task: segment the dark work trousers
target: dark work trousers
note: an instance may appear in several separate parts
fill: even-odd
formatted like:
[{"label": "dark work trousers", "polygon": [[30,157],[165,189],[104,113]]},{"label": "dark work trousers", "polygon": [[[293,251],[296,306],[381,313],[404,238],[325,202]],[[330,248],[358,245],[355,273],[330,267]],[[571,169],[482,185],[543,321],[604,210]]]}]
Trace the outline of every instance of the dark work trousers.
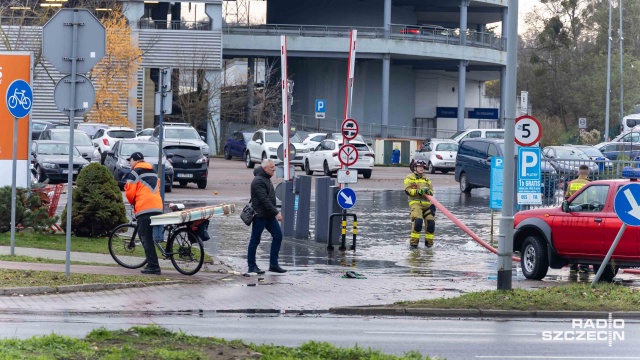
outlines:
[{"label": "dark work trousers", "polygon": [[248,248],[248,253],[247,257],[249,269],[257,268],[256,259],[256,254],[257,248],[260,243],[260,238],[265,228],[272,236],[272,241],[270,253],[270,266],[279,266],[278,259],[283,235],[279,223],[274,216],[268,219],[262,218],[255,218],[252,224],[252,229],[250,241]]},{"label": "dark work trousers", "polygon": [[160,269],[157,255],[152,233],[152,228],[150,224],[150,217],[153,216],[163,214],[158,212],[156,213],[148,213],[137,216],[138,231],[144,248],[146,257],[148,262],[146,267],[153,270],[158,270]]}]

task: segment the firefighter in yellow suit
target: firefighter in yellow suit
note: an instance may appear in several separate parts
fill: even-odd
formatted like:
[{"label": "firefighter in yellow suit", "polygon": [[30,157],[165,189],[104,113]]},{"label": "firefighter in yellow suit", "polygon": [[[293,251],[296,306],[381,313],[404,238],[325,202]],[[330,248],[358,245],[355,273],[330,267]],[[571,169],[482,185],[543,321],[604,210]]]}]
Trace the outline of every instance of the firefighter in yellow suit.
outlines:
[{"label": "firefighter in yellow suit", "polygon": [[414,172],[408,175],[404,180],[404,184],[405,192],[408,196],[409,205],[411,211],[410,216],[412,224],[412,229],[410,237],[410,246],[413,250],[418,247],[421,231],[424,225],[426,225],[425,234],[425,247],[433,247],[435,227],[435,208],[427,198],[426,195],[433,195],[433,187],[431,181],[425,177],[424,173],[426,166],[425,160],[416,160],[414,163]]}]

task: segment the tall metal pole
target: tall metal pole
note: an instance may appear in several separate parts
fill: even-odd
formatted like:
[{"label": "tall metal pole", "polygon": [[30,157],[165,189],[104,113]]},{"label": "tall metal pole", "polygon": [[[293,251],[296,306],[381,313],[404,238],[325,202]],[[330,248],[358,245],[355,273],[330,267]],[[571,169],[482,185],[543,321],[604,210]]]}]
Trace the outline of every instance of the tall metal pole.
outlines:
[{"label": "tall metal pole", "polygon": [[18,128],[18,118],[14,117],[13,147],[12,170],[12,186],[11,219],[11,233],[10,242],[11,246],[10,255],[13,256],[14,254],[15,239],[16,219],[16,204],[17,200],[16,195],[16,188],[17,166],[17,156]]},{"label": "tall metal pole", "polygon": [[515,128],[516,106],[517,54],[518,10],[519,0],[512,0],[509,3],[508,18],[506,82],[505,105],[505,117],[504,121],[505,129],[505,149],[503,181],[503,198],[502,215],[500,219],[498,253],[497,290],[512,290],[512,266],[514,210],[513,204],[515,188],[514,176],[515,178],[515,161],[514,157],[515,151]]},{"label": "tall metal pole", "polygon": [[159,148],[158,157],[158,170],[157,175],[160,180],[160,190],[161,198],[164,205],[165,193],[164,164],[163,160],[163,121],[165,89],[165,73],[166,69],[162,68],[159,71],[159,78],[160,100],[159,123],[159,138],[158,144]]},{"label": "tall metal pole", "polygon": [[283,150],[284,180],[288,182],[291,178],[290,170],[289,147],[290,142],[289,139],[290,120],[289,105],[289,92],[287,44],[286,35],[281,35],[281,73],[282,91],[283,133]]},{"label": "tall metal pole", "polygon": [[624,93],[623,86],[624,82],[623,73],[624,73],[623,68],[623,25],[622,16],[623,12],[622,5],[622,0],[619,0],[619,11],[620,15],[619,24],[619,46],[620,68],[620,122],[622,125],[624,114]]},{"label": "tall metal pole", "polygon": [[79,16],[77,8],[73,15],[72,46],[71,63],[72,61],[71,72],[71,96],[70,94],[71,103],[69,119],[70,126],[68,167],[67,200],[67,213],[66,236],[66,252],[65,273],[67,277],[70,276],[70,258],[71,236],[72,204],[73,183],[74,157],[74,125],[76,105],[77,60],[78,36]]},{"label": "tall metal pole", "polygon": [[612,40],[611,36],[612,18],[612,5],[611,0],[609,0],[609,15],[608,38],[608,47],[607,68],[606,91],[606,101],[605,128],[604,141],[609,141],[609,128],[610,114],[609,116],[610,108],[610,88],[611,66],[611,52]]}]

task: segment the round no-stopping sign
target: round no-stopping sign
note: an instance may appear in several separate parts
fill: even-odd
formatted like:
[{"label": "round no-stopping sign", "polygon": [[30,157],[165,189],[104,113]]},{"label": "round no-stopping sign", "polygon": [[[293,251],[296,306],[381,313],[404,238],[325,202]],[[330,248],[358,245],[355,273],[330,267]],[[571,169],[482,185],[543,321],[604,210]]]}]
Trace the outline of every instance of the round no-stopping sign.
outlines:
[{"label": "round no-stopping sign", "polygon": [[358,150],[354,145],[348,144],[342,146],[339,151],[338,156],[340,163],[344,166],[350,166],[354,165],[357,161],[358,157]]},{"label": "round no-stopping sign", "polygon": [[353,119],[347,119],[343,121],[341,129],[342,131],[343,137],[347,140],[353,140],[357,136],[359,131],[357,122]]},{"label": "round no-stopping sign", "polygon": [[524,115],[517,118],[515,122],[515,141],[518,145],[528,147],[526,146],[531,146],[539,142],[542,135],[542,130],[540,122],[532,116],[528,115]]}]

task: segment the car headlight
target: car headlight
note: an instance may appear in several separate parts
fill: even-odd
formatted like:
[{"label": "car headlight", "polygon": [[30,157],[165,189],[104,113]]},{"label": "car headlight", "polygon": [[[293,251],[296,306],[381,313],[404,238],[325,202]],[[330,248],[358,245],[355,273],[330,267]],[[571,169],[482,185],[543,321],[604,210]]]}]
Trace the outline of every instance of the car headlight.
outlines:
[{"label": "car headlight", "polygon": [[42,163],[41,166],[46,169],[53,169],[57,168],[57,165],[52,163]]},{"label": "car headlight", "polygon": [[276,152],[277,150],[278,149],[274,147],[270,147],[269,146],[268,151],[272,152]]},{"label": "car headlight", "polygon": [[204,151],[202,152],[208,154],[210,149],[209,150],[209,146],[208,145],[205,145],[201,146],[201,150]]},{"label": "car headlight", "polygon": [[297,149],[295,150],[299,153],[308,153],[309,151],[309,149],[307,148],[299,148],[301,149]]},{"label": "car headlight", "polygon": [[118,164],[118,165],[121,169],[130,170],[131,170],[131,167],[129,163],[121,160]]}]

